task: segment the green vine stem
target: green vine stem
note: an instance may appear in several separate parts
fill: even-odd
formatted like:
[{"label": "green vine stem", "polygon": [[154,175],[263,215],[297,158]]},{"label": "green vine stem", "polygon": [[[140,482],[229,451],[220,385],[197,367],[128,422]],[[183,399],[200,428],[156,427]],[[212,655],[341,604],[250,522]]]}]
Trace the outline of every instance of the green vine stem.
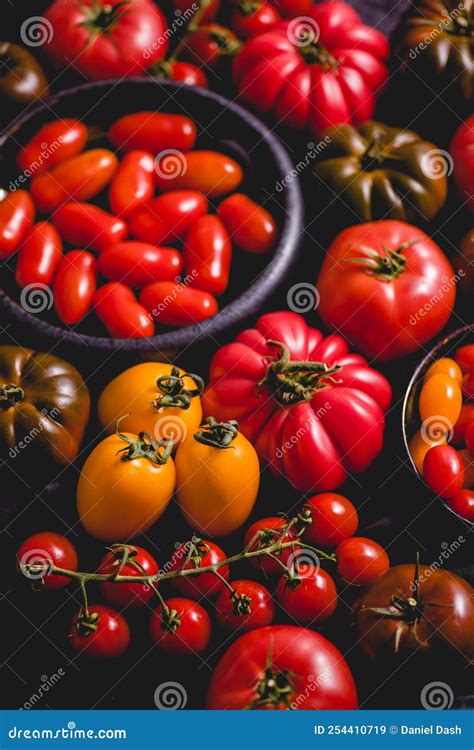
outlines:
[{"label": "green vine stem", "polygon": [[[179,369],[173,366],[170,374],[162,376],[157,380],[156,385],[161,393],[153,402],[154,408],[159,409],[165,407],[177,407],[185,410],[189,409],[193,398],[202,395],[205,387],[205,384],[202,378],[196,374],[187,372],[181,375]],[[186,386],[184,378],[191,378],[197,387],[189,389]]]},{"label": "green vine stem", "polygon": [[[149,433],[145,432],[140,432],[135,440],[128,435],[119,432],[119,423],[128,415],[124,415],[116,421],[116,435],[129,445],[117,451],[121,456],[121,461],[130,461],[139,458],[146,458],[158,465],[165,465],[171,454],[173,446],[173,439],[159,441],[155,441]],[[162,453],[160,449],[165,445],[165,449]]]},{"label": "green vine stem", "polygon": [[206,419],[200,430],[193,435],[194,439],[202,444],[220,449],[227,449],[232,447],[232,441],[236,439],[238,435],[238,423],[234,419],[227,422],[219,422],[212,416]]}]

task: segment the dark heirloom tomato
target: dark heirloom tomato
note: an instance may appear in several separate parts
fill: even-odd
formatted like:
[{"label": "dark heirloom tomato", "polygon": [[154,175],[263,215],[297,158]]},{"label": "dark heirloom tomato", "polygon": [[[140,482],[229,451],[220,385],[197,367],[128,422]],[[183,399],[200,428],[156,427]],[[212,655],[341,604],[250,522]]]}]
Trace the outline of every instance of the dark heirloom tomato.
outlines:
[{"label": "dark heirloom tomato", "polygon": [[281,20],[279,13],[270,3],[263,0],[242,0],[233,11],[231,17],[231,23],[234,30],[239,36],[245,39],[251,38],[267,31]]},{"label": "dark heirloom tomato", "polygon": [[433,144],[423,140],[413,131],[389,127],[381,123],[368,121],[357,127],[345,125],[327,130],[328,142],[314,168],[317,185],[317,192],[323,200],[333,205],[346,222],[354,223],[357,216],[362,221],[390,218],[417,222],[432,219],[444,203],[447,193],[447,177],[448,165],[444,161],[443,153]]},{"label": "dark heirloom tomato", "polygon": [[0,201],[0,261],[9,257],[17,250],[26,233],[33,223],[35,214],[35,208],[30,195],[26,190],[16,190],[6,194]]},{"label": "dark heirloom tomato", "polygon": [[94,295],[93,303],[96,314],[105,326],[112,337],[119,338],[139,338],[154,335],[154,323],[145,307],[138,303],[132,290],[126,285],[116,282],[111,282],[102,286]]},{"label": "dark heirloom tomato", "polygon": [[243,331],[233,343],[225,345],[215,355],[210,366],[210,382],[203,396],[203,407],[206,416],[214,415],[219,421],[237,420],[241,431],[256,447],[261,456],[268,460],[273,474],[285,476],[300,492],[335,489],[345,481],[348,472],[357,473],[367,469],[383,446],[384,414],[390,403],[391,391],[389,383],[380,373],[368,367],[366,360],[357,354],[351,354],[345,340],[339,334],[324,338],[321,332],[308,326],[302,316],[292,312],[275,312],[263,316],[257,321],[256,328]]},{"label": "dark heirloom tomato", "polygon": [[131,287],[138,288],[143,287],[155,281],[164,280],[171,281],[180,275],[183,265],[182,255],[175,249],[167,247],[162,247],[140,242],[129,241],[115,244],[99,256],[98,269],[100,273],[110,280],[119,281]]},{"label": "dark heirloom tomato", "polygon": [[[454,178],[461,200],[466,203],[468,209],[474,213],[474,113],[462,123],[456,131],[450,145],[450,152],[454,161]],[[474,2],[473,4],[473,19],[474,17]],[[474,25],[473,27],[473,38],[474,36]]]},{"label": "dark heirloom tomato", "polygon": [[41,127],[29,142],[18,152],[16,160],[18,167],[25,172],[29,172],[29,176],[50,170],[55,166],[65,160],[72,157],[81,151],[87,141],[88,131],[86,126],[77,119],[54,120]]},{"label": "dark heirloom tomato", "polygon": [[232,245],[228,234],[222,222],[217,216],[207,215],[198,218],[187,233],[184,243],[184,258],[185,274],[191,277],[191,285],[215,295],[223,294],[228,285],[231,261],[232,257]]},{"label": "dark heirloom tomato", "polygon": [[234,80],[243,98],[264,113],[271,110],[279,122],[301,129],[309,128],[316,132],[340,123],[361,122],[371,117],[374,111],[376,95],[386,81],[387,71],[385,64],[389,51],[388,41],[379,31],[363,24],[357,12],[346,2],[323,2],[309,8],[304,17],[280,23],[269,31],[250,40],[234,62]]},{"label": "dark heirloom tomato", "polygon": [[218,306],[214,297],[209,293],[187,286],[183,283],[177,282],[164,281],[151,284],[143,289],[140,295],[140,302],[157,322],[166,325],[180,327],[194,324],[212,316],[218,312]]},{"label": "dark heirloom tomato", "polygon": [[181,190],[161,195],[137,210],[131,218],[130,225],[131,234],[140,241],[155,244],[165,244],[169,242],[175,242],[185,234],[197,218],[207,212],[207,202],[204,196],[197,192],[188,190]]},{"label": "dark heirloom tomato", "polygon": [[141,111],[123,116],[113,123],[108,132],[108,137],[114,146],[126,152],[138,149],[150,152],[154,155],[169,149],[185,152],[193,148],[197,135],[197,129],[195,124],[188,116],[148,111]]},{"label": "dark heirloom tomato", "polygon": [[22,46],[3,41],[0,45],[0,58],[2,62],[2,69],[0,75],[0,92],[4,105],[9,102],[16,108],[25,106],[42,98],[47,97],[49,92],[47,79],[43,70],[33,55]]},{"label": "dark heirloom tomato", "polygon": [[127,226],[124,220],[115,216],[92,204],[75,202],[68,202],[61,206],[53,215],[53,222],[63,238],[68,242],[74,245],[92,249],[102,252],[115,243],[119,242],[127,236]]},{"label": "dark heirloom tomato", "polygon": [[176,161],[171,154],[170,163],[168,160],[169,154],[164,153],[162,161],[157,155],[156,164],[156,183],[161,191],[188,190],[195,190],[211,198],[217,198],[233,191],[239,186],[243,178],[243,173],[239,164],[232,158],[219,152],[206,150],[196,150],[188,153]]},{"label": "dark heirloom tomato", "polygon": [[97,278],[96,260],[92,254],[83,250],[73,250],[62,257],[54,282],[53,292],[55,310],[60,319],[68,325],[73,325],[79,322],[89,311],[96,288]]},{"label": "dark heirloom tomato", "polygon": [[47,222],[38,222],[28,232],[20,248],[15,275],[16,282],[21,288],[31,284],[43,284],[50,286],[62,256],[62,241],[55,227]]},{"label": "dark heirloom tomato", "polygon": [[127,217],[142,203],[151,199],[154,194],[154,157],[146,151],[136,150],[126,154],[119,166],[112,180],[109,191],[109,201],[112,212],[120,216]]},{"label": "dark heirloom tomato", "polygon": [[[13,455],[18,462],[21,456],[39,471],[45,465],[49,468],[67,465],[77,456],[89,415],[90,403],[89,392],[78,371],[68,363],[52,355],[12,346],[1,346],[0,351],[0,457],[3,462]],[[26,440],[23,448],[19,448],[22,440],[32,435],[34,439]]]},{"label": "dark heirloom tomato", "polygon": [[200,26],[185,37],[185,48],[187,57],[199,67],[206,66],[212,69],[218,67],[220,61],[224,58],[235,55],[240,48],[240,43],[234,33],[229,29],[220,25],[211,23]]},{"label": "dark heirloom tomato", "polygon": [[289,625],[277,625],[254,630],[243,635],[231,645],[219,662],[212,676],[207,695],[206,709],[223,710],[230,709],[275,710],[291,708],[302,710],[355,710],[358,706],[357,694],[353,678],[347,664],[339,650],[323,636],[311,630]]}]

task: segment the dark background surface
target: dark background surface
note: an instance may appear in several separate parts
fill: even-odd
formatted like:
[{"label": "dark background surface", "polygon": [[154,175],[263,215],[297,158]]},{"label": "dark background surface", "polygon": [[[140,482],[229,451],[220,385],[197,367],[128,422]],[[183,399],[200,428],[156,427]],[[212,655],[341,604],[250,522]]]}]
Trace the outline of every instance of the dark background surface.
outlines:
[{"label": "dark background surface", "polygon": [[[82,569],[92,568],[102,556],[101,546],[80,532],[75,511],[75,489],[79,466],[71,467],[54,486],[32,492],[24,486],[34,478],[34,465],[25,477],[16,483],[8,470],[1,475],[3,532],[1,536],[4,573],[2,577],[3,667],[3,707],[20,708],[40,686],[44,676],[50,677],[61,669],[66,673],[36,707],[49,708],[154,708],[153,691],[161,683],[172,679],[185,685],[189,708],[201,708],[210,672],[221,654],[226,637],[215,629],[211,646],[201,659],[185,660],[164,658],[153,648],[148,636],[148,612],[126,613],[132,630],[132,645],[127,655],[115,663],[97,665],[71,656],[65,635],[71,618],[80,601],[74,587],[64,592],[46,596],[30,593],[24,582],[15,577],[11,561],[20,542],[30,533],[47,528],[63,533],[71,526],[75,527],[69,535],[79,551]],[[456,519],[429,495],[410,469],[401,438],[401,400],[418,357],[384,368],[394,388],[394,406],[389,415],[384,450],[370,471],[340,489],[360,507],[361,523],[359,533],[372,536],[388,547],[392,563],[413,561],[417,550],[427,564],[437,559],[445,546],[462,535],[466,540],[446,564],[472,580],[471,559],[472,542],[467,525]],[[458,706],[467,703],[462,697],[468,690],[467,674],[438,659],[423,665],[408,663],[398,670],[391,666],[368,667],[353,646],[353,633],[347,611],[354,593],[346,593],[335,616],[320,630],[341,648],[353,669],[363,708],[420,708],[420,689],[431,680],[445,680],[455,692]],[[405,98],[395,79],[379,104],[377,118],[413,128],[444,148],[458,123],[439,101],[435,110],[413,119],[410,109],[415,103]],[[304,255],[281,294],[268,309],[276,309],[285,304],[286,292],[293,282],[314,281],[326,246],[336,232],[332,226],[327,226],[312,198],[313,190],[310,174],[303,175],[307,214]],[[428,231],[449,256],[454,254],[459,240],[469,227],[467,216],[453,215],[457,200],[452,192],[449,201]],[[142,542],[163,563],[178,538],[181,542],[189,536],[174,506]],[[274,484],[265,477],[255,518],[293,507],[300,497],[284,484]],[[364,19],[391,33],[407,3],[354,1]],[[5,37],[15,40],[22,20],[41,13],[48,2],[12,2],[4,6],[3,26]],[[103,385],[118,371],[120,364],[112,360],[89,384],[95,401]],[[189,352],[187,364],[206,376],[208,352]],[[301,139],[291,138],[286,133],[281,135],[296,163],[300,157]],[[86,378],[97,368],[97,360],[82,355],[77,364]],[[241,548],[242,536],[238,534],[222,543],[228,554]],[[460,327],[467,316],[459,305],[449,328]],[[79,80],[60,77],[55,88],[65,88]],[[234,577],[249,576],[251,571],[243,567],[235,569]],[[91,424],[86,440],[95,438],[96,425]],[[228,85],[225,79],[216,85],[224,91]],[[317,324],[315,314],[308,319]]]}]

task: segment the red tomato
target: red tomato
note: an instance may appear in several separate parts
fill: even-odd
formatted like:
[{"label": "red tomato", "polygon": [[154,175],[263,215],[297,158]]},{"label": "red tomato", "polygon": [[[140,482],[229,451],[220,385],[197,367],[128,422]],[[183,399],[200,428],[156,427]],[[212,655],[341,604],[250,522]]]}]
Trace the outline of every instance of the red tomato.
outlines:
[{"label": "red tomato", "polygon": [[216,215],[208,215],[198,218],[187,233],[184,244],[184,258],[185,274],[192,277],[191,285],[215,295],[220,295],[225,291],[228,285],[232,255],[232,248],[229,236],[221,220]]},{"label": "red tomato", "polygon": [[348,583],[358,585],[366,585],[372,582],[376,578],[388,570],[390,566],[389,558],[385,550],[377,543],[373,540],[361,537],[352,537],[341,542],[336,549],[337,567],[339,575]]},{"label": "red tomato", "polygon": [[54,0],[43,16],[53,29],[45,45],[46,50],[58,67],[64,68],[71,65],[86,77],[94,80],[129,77],[138,75],[164,56],[168,46],[167,25],[165,17],[158,7],[147,0]]},{"label": "red tomato", "polygon": [[27,172],[29,177],[35,174],[39,174],[51,169],[60,163],[78,154],[86,144],[88,133],[87,127],[81,122],[75,119],[67,118],[53,121],[41,127],[29,142],[18,152],[16,160],[18,166],[22,171]]},{"label": "red tomato", "polygon": [[177,615],[179,623],[172,633],[163,623],[161,604],[152,615],[150,622],[150,630],[152,639],[157,645],[160,650],[173,654],[186,655],[198,654],[205,650],[209,644],[211,632],[211,624],[207,612],[197,602],[184,598],[177,597],[166,600],[166,606]]},{"label": "red tomato", "polygon": [[474,490],[470,489],[462,489],[455,495],[447,500],[447,504],[450,508],[461,516],[461,517],[470,522],[474,522]]},{"label": "red tomato", "polygon": [[302,710],[332,710],[357,709],[358,704],[356,688],[350,670],[339,650],[320,634],[308,629],[287,625],[278,625],[255,630],[245,634],[232,644],[221,659],[213,673],[207,695],[206,708],[213,710],[267,709],[272,710],[291,708]]},{"label": "red tomato", "polygon": [[468,426],[465,432],[465,440],[466,446],[470,454],[474,457],[474,419]]},{"label": "red tomato", "polygon": [[98,194],[109,182],[117,167],[118,162],[117,158],[111,151],[101,148],[87,151],[63,162],[48,172],[33,177],[30,187],[33,199],[38,209],[42,212],[53,212],[69,200],[87,200]]},{"label": "red tomato", "polygon": [[462,383],[462,391],[465,399],[470,401],[474,400],[474,370],[470,370],[464,377]]},{"label": "red tomato", "polygon": [[46,590],[57,590],[65,587],[71,582],[71,578],[57,575],[51,575],[47,572],[53,565],[59,568],[63,568],[68,570],[77,571],[78,561],[76,550],[70,541],[60,534],[53,532],[39,532],[26,539],[20,546],[16,554],[18,571],[24,566],[43,565],[43,570],[38,572],[32,571],[22,571],[25,576],[33,582],[42,582],[42,587]]},{"label": "red tomato", "polygon": [[64,240],[74,245],[93,249],[102,252],[115,243],[119,242],[125,238],[128,232],[126,222],[94,205],[88,203],[68,202],[57,209],[53,216],[53,221]]},{"label": "red tomato", "polygon": [[216,198],[235,190],[240,184],[243,178],[243,173],[241,168],[235,160],[223,154],[213,151],[198,150],[190,152],[177,158],[175,154],[164,151],[161,160],[159,153],[156,160],[156,182],[161,191],[182,190],[194,190],[203,194],[210,198]]},{"label": "red tomato", "polygon": [[125,339],[146,337],[154,335],[154,324],[146,309],[138,303],[132,290],[126,285],[116,282],[110,282],[98,289],[94,296],[93,303],[95,312],[112,337]]},{"label": "red tomato", "polygon": [[[267,547],[278,540],[281,536],[281,529],[286,525],[287,521],[284,517],[269,517],[258,520],[251,525],[245,535],[244,545],[246,548],[258,533],[259,537],[249,549],[251,551]],[[277,561],[266,555],[253,558],[249,558],[249,562],[254,568],[259,569],[266,575],[272,575],[281,574],[282,568]],[[274,553],[283,565],[287,565],[288,559],[300,545],[296,543],[296,538],[290,529],[281,540],[283,544],[295,540],[295,546],[285,548],[278,553]]]},{"label": "red tomato", "polygon": [[61,320],[68,325],[73,325],[79,322],[87,313],[91,306],[96,287],[97,278],[96,261],[91,253],[81,250],[76,250],[68,253],[62,257],[54,282],[53,290],[55,311]]},{"label": "red tomato", "polygon": [[[454,272],[444,253],[429,237],[418,229],[403,222],[388,220],[356,225],[341,232],[329,248],[316,284],[320,297],[318,312],[325,323],[331,328],[339,331],[366,355],[387,361],[416,351],[440,331],[449,319],[455,300],[455,284],[448,283]],[[433,304],[433,299],[442,300]]]},{"label": "red tomato", "polygon": [[284,611],[292,618],[303,625],[312,625],[323,622],[333,614],[337,607],[338,597],[336,586],[331,576],[321,569],[292,582],[285,575],[280,578],[277,590],[278,600]]},{"label": "red tomato", "polygon": [[223,201],[219,206],[218,213],[225,225],[234,243],[243,250],[258,254],[268,252],[275,243],[277,236],[277,228],[273,217],[262,207],[258,205],[244,194],[234,194]]},{"label": "red tomato", "polygon": [[112,212],[120,216],[129,217],[136,208],[153,197],[154,193],[154,158],[149,152],[136,150],[127,153],[120,164],[117,171],[112,180],[109,191],[109,202]]},{"label": "red tomato", "polygon": [[270,3],[263,0],[242,0],[238,7],[233,10],[231,17],[231,24],[233,29],[237,35],[245,39],[254,37],[267,31],[281,20],[279,13]]},{"label": "red tomato", "polygon": [[462,485],[462,489],[474,489],[474,460],[472,454],[466,449],[456,452],[463,466],[464,471],[464,475]]},{"label": "red tomato", "polygon": [[144,288],[140,295],[140,302],[149,312],[154,319],[163,325],[180,327],[194,324],[210,317],[218,312],[217,302],[214,297],[206,292],[186,286],[180,282],[157,282]]},{"label": "red tomato", "polygon": [[197,30],[192,32],[185,37],[185,47],[187,56],[198,66],[207,66],[212,69],[217,68],[222,59],[236,54],[240,48],[240,42],[231,30],[223,26],[216,24],[201,25]]},{"label": "red tomato", "polygon": [[451,142],[450,151],[454,161],[454,178],[460,198],[470,211],[474,213],[474,113],[466,121],[459,126]]},{"label": "red tomato", "polygon": [[60,236],[54,227],[47,222],[39,222],[30,229],[23,242],[19,252],[15,278],[18,285],[22,287],[32,284],[42,284],[50,286],[62,256],[62,244]]},{"label": "red tomato", "polygon": [[157,154],[165,150],[176,150],[183,152],[193,149],[197,135],[197,129],[195,124],[188,116],[149,111],[143,111],[126,115],[115,121],[108,131],[108,136],[114,147],[127,152],[138,149]]},{"label": "red tomato", "polygon": [[[199,2],[196,5],[196,0],[173,0],[173,5],[174,9],[182,13],[186,13],[186,18],[190,18],[189,11],[191,10],[195,10]],[[211,20],[215,18],[220,8],[221,0],[211,0],[200,18],[200,22]]]},{"label": "red tomato", "polygon": [[458,349],[455,354],[455,359],[461,368],[463,373],[467,373],[474,369],[474,344],[468,344]]},{"label": "red tomato", "polygon": [[464,468],[456,450],[452,447],[448,445],[439,445],[431,448],[427,453],[423,462],[423,476],[426,482],[436,495],[444,498],[448,498],[453,496],[459,492],[463,485],[464,473]]},{"label": "red tomato", "polygon": [[462,405],[459,417],[454,426],[452,441],[453,444],[459,447],[463,446],[465,443],[465,433],[468,426],[471,422],[474,422],[474,403],[466,403]]},{"label": "red tomato", "polygon": [[243,99],[262,112],[272,111],[278,122],[300,129],[309,128],[318,133],[327,128],[342,123],[355,123],[370,119],[374,112],[376,96],[387,79],[386,61],[390,52],[387,38],[377,30],[363,24],[358,14],[348,3],[335,1],[312,5],[305,16],[279,24],[274,28],[250,40],[234,61],[234,81]]},{"label": "red tomato", "polygon": [[15,190],[17,191],[7,193],[5,197],[0,201],[0,261],[9,258],[17,249],[34,221],[35,213],[35,208],[29,193],[24,190]]},{"label": "red tomato", "polygon": [[[159,569],[156,561],[149,552],[138,546],[131,547],[127,563],[121,567],[121,561],[123,557],[123,545],[114,545],[102,559],[97,571],[101,574],[116,574],[120,570],[121,575],[131,576],[156,575]],[[142,606],[150,602],[154,595],[154,590],[150,585],[143,583],[125,583],[103,582],[98,585],[102,596],[110,603],[120,607],[137,606]]]},{"label": "red tomato", "polygon": [[88,607],[87,614],[82,610],[74,617],[69,634],[69,641],[73,650],[89,657],[101,659],[109,659],[119,657],[127,650],[130,639],[130,633],[128,625],[124,617],[113,609],[105,605],[93,604]]},{"label": "red tomato", "polygon": [[171,61],[166,61],[160,65],[158,72],[158,76],[171,80],[183,82],[183,84],[205,88],[209,87],[208,79],[203,70],[189,62]]},{"label": "red tomato", "polygon": [[98,262],[99,272],[105,277],[114,281],[120,281],[133,288],[140,288],[159,280],[174,280],[181,273],[183,266],[183,259],[181,254],[173,248],[156,246],[140,242],[130,241],[115,244],[100,255]]},{"label": "red tomato", "polygon": [[162,195],[137,210],[132,217],[130,223],[130,230],[133,236],[139,240],[153,244],[162,244],[168,242],[174,242],[184,235],[198,217],[205,214],[207,210],[207,201],[200,193],[189,191],[177,191]]},{"label": "red tomato", "polygon": [[216,618],[220,625],[227,630],[238,632],[251,630],[269,625],[273,622],[275,614],[275,605],[269,592],[263,585],[251,580],[242,579],[230,582],[234,593],[225,588],[221,590],[216,600]]},{"label": "red tomato", "polygon": [[273,4],[277,7],[281,15],[285,17],[290,17],[305,16],[312,8],[313,4],[313,0],[272,0]]},{"label": "red tomato", "polygon": [[[169,572],[181,569],[201,568],[216,564],[226,559],[226,555],[220,547],[209,540],[193,540],[194,552],[186,563],[189,552],[189,544],[183,544],[176,549],[170,562]],[[224,585],[214,573],[201,573],[203,574],[172,579],[173,586],[184,596],[199,599],[216,596]],[[229,576],[229,566],[222,566],[217,569],[221,576],[227,580]]]},{"label": "red tomato", "polygon": [[312,545],[328,547],[336,546],[344,540],[353,536],[357,530],[358,522],[358,515],[355,507],[348,499],[341,495],[334,493],[324,493],[314,496],[305,502],[304,511],[311,513],[312,523],[306,526],[303,537],[305,541]]}]

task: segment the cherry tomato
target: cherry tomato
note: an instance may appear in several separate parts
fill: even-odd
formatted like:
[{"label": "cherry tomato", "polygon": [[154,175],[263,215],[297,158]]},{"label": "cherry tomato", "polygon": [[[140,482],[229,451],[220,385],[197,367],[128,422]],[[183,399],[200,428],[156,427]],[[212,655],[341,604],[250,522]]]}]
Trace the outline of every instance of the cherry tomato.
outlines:
[{"label": "cherry tomato", "polygon": [[87,614],[82,610],[75,615],[69,633],[69,641],[73,650],[89,657],[101,659],[109,659],[119,657],[127,650],[130,639],[130,633],[128,625],[124,617],[113,609],[105,605],[93,604],[88,607]]},{"label": "cherry tomato", "polygon": [[[173,0],[173,5],[174,9],[182,13],[186,13],[186,17],[189,18],[189,11],[193,9],[196,13],[201,4],[198,0],[177,0]],[[200,18],[200,22],[211,20],[215,18],[220,8],[221,0],[211,0]]]},{"label": "cherry tomato", "polygon": [[336,549],[337,567],[340,576],[348,583],[359,585],[365,585],[372,582],[376,578],[387,570],[390,566],[389,558],[385,550],[377,543],[373,540],[361,537],[352,537],[341,542]]},{"label": "cherry tomato", "polygon": [[0,260],[4,260],[11,256],[17,249],[33,222],[35,215],[35,208],[30,194],[24,190],[15,190],[17,191],[7,193],[4,198],[0,201]]},{"label": "cherry tomato", "polygon": [[148,111],[125,115],[114,122],[108,132],[108,136],[114,147],[127,152],[138,149],[157,154],[165,150],[175,150],[183,152],[193,149],[197,136],[197,129],[195,123],[187,116]]},{"label": "cherry tomato", "polygon": [[19,251],[15,277],[18,285],[22,287],[32,284],[44,284],[50,286],[62,256],[62,244],[60,236],[54,227],[47,222],[38,222],[29,231],[25,238]]},{"label": "cherry tomato", "polygon": [[433,446],[426,454],[423,464],[423,476],[426,482],[436,495],[445,498],[453,497],[463,487],[464,471],[463,464],[454,448],[448,445]]},{"label": "cherry tomato", "polygon": [[277,590],[278,601],[288,615],[302,625],[311,625],[322,622],[331,616],[337,608],[338,596],[336,587],[333,578],[323,570],[319,569],[294,581],[289,580],[285,575],[281,577]]},{"label": "cherry tomato", "polygon": [[161,191],[188,190],[195,190],[210,198],[217,198],[233,191],[239,186],[243,178],[243,173],[239,164],[229,156],[213,151],[200,150],[190,152],[182,155],[182,159],[169,161],[170,155],[164,152],[162,159],[159,153],[156,160],[156,183]]},{"label": "cherry tomato", "polygon": [[452,441],[453,444],[459,447],[465,445],[465,432],[468,425],[472,422],[474,422],[474,403],[465,403],[462,407],[459,417],[454,427]]},{"label": "cherry tomato", "polygon": [[461,489],[457,494],[447,500],[447,505],[454,511],[467,521],[474,522],[474,490],[470,489]]},{"label": "cherry tomato", "polygon": [[43,565],[44,573],[24,570],[23,574],[34,583],[39,582],[44,590],[57,590],[65,587],[71,582],[70,578],[57,575],[50,575],[48,571],[52,565],[70,570],[77,571],[78,561],[76,550],[70,541],[58,533],[46,531],[34,534],[25,540],[20,546],[17,552],[17,569],[21,570],[23,566]]},{"label": "cherry tomato", "polygon": [[203,70],[193,64],[188,62],[172,61],[166,61],[160,64],[157,74],[160,77],[175,81],[179,81],[186,85],[195,86],[199,86],[205,89],[209,87],[208,79]]},{"label": "cherry tomato", "polygon": [[358,514],[353,504],[344,496],[334,493],[322,493],[312,497],[304,504],[304,510],[310,513],[312,519],[311,524],[305,527],[303,539],[312,545],[330,546],[336,546],[341,542],[355,534],[358,524]]},{"label": "cherry tomato", "polygon": [[187,233],[184,244],[184,262],[186,275],[192,278],[190,285],[215,295],[219,295],[224,292],[228,285],[232,255],[232,248],[229,236],[221,220],[216,215],[208,215],[198,218]]},{"label": "cherry tomato", "polygon": [[[170,561],[169,571],[184,569],[202,568],[216,564],[226,559],[226,555],[219,546],[208,540],[193,539],[193,553],[187,562],[189,554],[189,543],[179,546],[175,551]],[[201,599],[205,597],[215,597],[225,585],[214,573],[203,573],[199,575],[176,578],[172,580],[173,585],[182,595],[192,598]],[[218,567],[219,574],[228,581],[229,575],[229,565]]]},{"label": "cherry tomato", "polygon": [[173,633],[163,624],[162,608],[161,604],[151,616],[150,629],[152,639],[157,645],[159,649],[168,653],[183,655],[199,654],[206,649],[210,641],[211,629],[210,619],[207,613],[197,602],[184,598],[177,597],[169,599],[165,602],[168,608],[178,619],[179,623]]},{"label": "cherry tomato", "polygon": [[127,224],[121,219],[92,204],[76,202],[68,202],[57,209],[53,216],[53,222],[64,240],[74,245],[94,249],[100,253],[115,243],[124,239],[127,235]]},{"label": "cherry tomato", "polygon": [[95,312],[112,337],[125,339],[152,336],[154,332],[154,324],[148,312],[136,299],[132,290],[124,284],[114,281],[106,284],[96,291],[93,302]]},{"label": "cherry tomato", "polygon": [[185,37],[185,46],[187,55],[197,66],[207,66],[212,69],[216,68],[223,58],[235,55],[239,51],[241,44],[233,32],[229,29],[217,24],[202,25],[196,30],[192,32]]},{"label": "cherry tomato", "polygon": [[50,170],[62,162],[76,155],[82,150],[86,143],[88,135],[87,127],[80,121],[70,118],[55,120],[41,127],[29,142],[18,152],[16,160],[18,168],[25,172],[28,172],[28,176],[37,175]]},{"label": "cherry tomato", "polygon": [[265,32],[281,20],[279,13],[270,3],[260,0],[242,0],[237,8],[232,12],[231,19],[231,25],[237,35],[245,39],[251,38]]},{"label": "cherry tomato", "polygon": [[464,472],[464,476],[462,485],[462,489],[474,489],[474,459],[471,453],[466,449],[464,449],[457,452],[457,454],[463,466]]},{"label": "cherry tomato", "polygon": [[216,600],[216,619],[225,630],[243,632],[270,625],[273,621],[275,616],[275,606],[269,591],[261,584],[251,580],[242,579],[231,582],[233,594],[226,588],[221,590]]},{"label": "cherry tomato", "polygon": [[[258,533],[259,537],[248,550],[252,551],[265,548],[278,540],[281,536],[281,530],[287,523],[286,518],[274,516],[261,519],[253,523],[245,534],[244,545],[246,548]],[[262,555],[254,558],[249,558],[249,563],[255,568],[260,570],[266,575],[272,575],[281,574],[282,568],[277,561],[266,555]],[[274,553],[277,558],[286,566],[289,557],[301,546],[296,542],[296,537],[290,528],[281,539],[282,544],[295,540],[295,547],[288,547]]]},{"label": "cherry tomato", "polygon": [[198,217],[205,214],[207,210],[207,201],[200,193],[192,191],[175,191],[158,197],[137,210],[130,219],[130,231],[136,239],[158,245],[168,242],[174,242],[185,234]]},{"label": "cherry tomato", "polygon": [[409,444],[409,450],[412,459],[418,472],[421,474],[423,473],[423,463],[426,455],[430,449],[436,445],[442,445],[446,444],[446,434],[441,429],[438,434],[430,438],[425,432],[419,431],[414,435]]},{"label": "cherry tomato", "polygon": [[313,6],[313,0],[272,0],[283,17],[295,17],[307,15]]},{"label": "cherry tomato", "polygon": [[183,263],[182,255],[175,249],[167,247],[159,247],[146,243],[130,241],[128,242],[118,243],[101,254],[98,261],[99,272],[107,278],[116,281],[120,281],[133,288],[141,288],[155,281],[171,281],[181,274]]},{"label": "cherry tomato", "polygon": [[420,394],[419,403],[419,409],[421,420],[428,426],[436,420],[441,424],[445,424],[445,431],[450,432],[458,419],[462,406],[462,392],[459,384],[449,376],[442,373],[439,373],[432,376],[423,386]]},{"label": "cherry tomato", "polygon": [[258,254],[267,252],[272,248],[276,240],[277,234],[276,224],[272,216],[263,207],[259,206],[246,195],[237,193],[224,200],[219,206],[218,213],[225,225],[234,243],[243,250],[252,253]]},{"label": "cherry tomato", "polygon": [[154,172],[155,166],[154,157],[146,151],[137,150],[126,153],[112,180],[109,191],[109,202],[112,212],[120,216],[129,217],[137,207],[152,198],[154,194]]},{"label": "cherry tomato", "polygon": [[140,302],[155,320],[163,325],[181,327],[194,324],[215,315],[218,311],[218,304],[214,297],[206,292],[186,286],[181,282],[176,283],[163,281],[152,284],[144,288],[140,295]]},{"label": "cherry tomato", "polygon": [[474,344],[469,344],[459,348],[456,352],[455,357],[456,362],[458,363],[463,373],[467,373],[474,369]]},{"label": "cherry tomato", "polygon": [[436,374],[443,374],[448,376],[460,384],[462,381],[462,372],[460,367],[454,359],[445,357],[434,361],[427,370],[424,379],[425,384],[429,379],[430,377]]},{"label": "cherry tomato", "polygon": [[63,256],[60,262],[53,286],[54,304],[57,315],[66,324],[73,325],[79,322],[87,313],[91,306],[96,287],[97,278],[96,261],[91,253],[81,250],[74,250]]},{"label": "cherry tomato", "polygon": [[75,156],[61,163],[48,172],[33,177],[30,186],[31,193],[36,206],[41,212],[53,212],[64,203],[71,200],[88,200],[98,194],[110,181],[118,165],[117,157],[109,150],[100,148],[90,150]]},{"label": "cherry tomato", "polygon": [[464,375],[462,382],[462,391],[465,398],[470,401],[474,400],[474,370],[470,370],[469,372]]},{"label": "cherry tomato", "polygon": [[[125,545],[113,545],[100,562],[97,572],[101,574],[117,574],[120,568],[120,575],[133,576],[153,576],[157,574],[159,569],[156,561],[149,552],[138,546],[129,547],[129,555],[125,565],[121,565]],[[145,583],[127,583],[101,582],[99,586],[100,592],[107,601],[119,607],[142,606],[150,602],[154,595],[153,587]]]},{"label": "cherry tomato", "polygon": [[467,427],[465,433],[465,439],[466,447],[470,454],[474,457],[474,419]]}]

